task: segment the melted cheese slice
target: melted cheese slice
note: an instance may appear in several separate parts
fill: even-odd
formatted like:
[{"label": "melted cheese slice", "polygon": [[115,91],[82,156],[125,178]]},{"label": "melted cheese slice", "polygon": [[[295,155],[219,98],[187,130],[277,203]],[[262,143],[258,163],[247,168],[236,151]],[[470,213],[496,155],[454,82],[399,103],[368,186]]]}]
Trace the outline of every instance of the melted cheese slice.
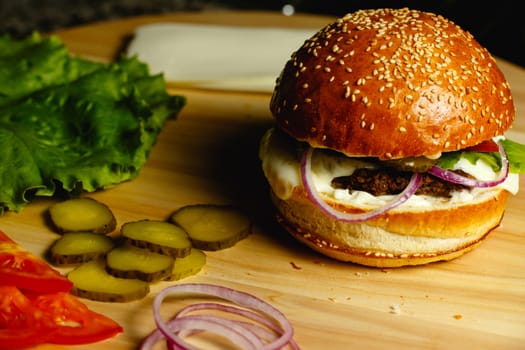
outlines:
[{"label": "melted cheese slice", "polygon": [[[357,158],[350,158],[326,152],[314,152],[312,159],[312,168],[314,183],[317,190],[325,199],[337,202],[346,203],[365,209],[373,209],[387,204],[394,196],[389,195],[375,196],[363,191],[355,191],[351,193],[345,189],[336,189],[331,186],[331,182],[334,177],[349,175],[356,169],[362,167],[377,167],[376,164],[364,161]],[[290,198],[294,189],[302,186],[300,170],[300,160],[293,142],[271,129],[264,135],[260,145],[259,155],[264,173],[276,195],[283,200]],[[407,201],[393,210],[418,210],[448,208],[452,205],[459,205],[486,200],[502,188],[516,195],[519,189],[519,175],[511,173],[503,183],[497,186],[488,188],[476,188],[453,192],[451,198],[441,198],[424,195],[414,195]],[[456,168],[461,169],[479,179],[484,180],[494,180],[498,175],[488,165],[481,161],[471,164],[468,160],[462,159],[456,164]]]},{"label": "melted cheese slice", "polygon": [[269,92],[273,91],[276,79],[294,50],[301,46],[305,40],[314,34],[313,30],[264,27],[244,27],[175,23],[157,23],[138,27],[127,49],[127,56],[137,55],[140,60],[148,64],[152,73],[163,73],[166,80],[180,84],[216,89],[241,90]]}]

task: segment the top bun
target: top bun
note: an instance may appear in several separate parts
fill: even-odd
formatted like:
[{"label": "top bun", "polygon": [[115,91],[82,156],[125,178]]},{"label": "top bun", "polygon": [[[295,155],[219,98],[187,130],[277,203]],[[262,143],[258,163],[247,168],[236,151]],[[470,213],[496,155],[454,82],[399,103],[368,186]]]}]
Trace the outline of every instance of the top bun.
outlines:
[{"label": "top bun", "polygon": [[296,139],[308,142],[311,146],[336,150],[351,156],[369,156],[388,159],[422,156],[435,157],[444,152],[462,149],[503,134],[513,123],[515,111],[509,85],[490,53],[474,39],[472,35],[452,22],[436,14],[403,8],[363,10],[348,14],[323,28],[300,47],[286,64],[277,81],[270,107],[278,127]]}]

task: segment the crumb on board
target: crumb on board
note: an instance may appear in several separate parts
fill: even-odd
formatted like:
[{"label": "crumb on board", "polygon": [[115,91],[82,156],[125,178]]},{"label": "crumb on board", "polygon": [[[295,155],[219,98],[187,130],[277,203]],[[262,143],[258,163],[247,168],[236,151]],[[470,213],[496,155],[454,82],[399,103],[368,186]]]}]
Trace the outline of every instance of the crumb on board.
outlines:
[{"label": "crumb on board", "polygon": [[297,264],[292,261],[291,263],[290,261],[290,264],[293,268],[297,270],[301,270],[303,268],[297,265]]},{"label": "crumb on board", "polygon": [[390,306],[390,313],[393,314],[401,314],[401,312],[400,305],[396,303],[391,305]]},{"label": "crumb on board", "polygon": [[363,272],[358,271],[354,272],[354,274],[357,278],[358,277],[368,276],[369,274],[369,272],[367,271]]},{"label": "crumb on board", "polygon": [[460,314],[457,314],[453,315],[453,318],[457,320],[459,320],[463,318],[464,317]]}]

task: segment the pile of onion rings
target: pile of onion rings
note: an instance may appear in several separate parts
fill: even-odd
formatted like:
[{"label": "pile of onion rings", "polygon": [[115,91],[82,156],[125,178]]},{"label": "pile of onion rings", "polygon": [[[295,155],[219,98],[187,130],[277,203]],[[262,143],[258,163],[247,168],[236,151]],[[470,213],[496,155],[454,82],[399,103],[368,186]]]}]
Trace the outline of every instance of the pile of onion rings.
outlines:
[{"label": "pile of onion rings", "polygon": [[[150,350],[158,342],[165,339],[169,350],[190,349],[198,349],[186,341],[185,338],[202,332],[212,333],[228,340],[234,345],[244,350],[272,350],[289,348],[295,350],[300,349],[293,339],[293,329],[291,324],[282,312],[266,302],[250,294],[225,287],[211,284],[199,283],[189,283],[170,286],[160,291],[153,301],[153,314],[157,328],[144,339],[139,350]],[[171,320],[164,321],[161,316],[160,308],[166,298],[175,295],[193,295],[203,295],[228,301],[230,304],[215,302],[201,302],[189,305],[179,310]],[[195,313],[202,310],[209,311],[208,314]]]}]

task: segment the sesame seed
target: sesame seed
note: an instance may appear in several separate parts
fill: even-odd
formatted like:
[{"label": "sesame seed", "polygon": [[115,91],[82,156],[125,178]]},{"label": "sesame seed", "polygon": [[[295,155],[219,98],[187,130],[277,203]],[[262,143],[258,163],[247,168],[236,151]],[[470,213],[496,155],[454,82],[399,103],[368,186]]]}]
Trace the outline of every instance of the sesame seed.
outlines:
[{"label": "sesame seed", "polygon": [[350,87],[346,86],[345,91],[344,97],[347,98],[350,96],[351,92]]}]

